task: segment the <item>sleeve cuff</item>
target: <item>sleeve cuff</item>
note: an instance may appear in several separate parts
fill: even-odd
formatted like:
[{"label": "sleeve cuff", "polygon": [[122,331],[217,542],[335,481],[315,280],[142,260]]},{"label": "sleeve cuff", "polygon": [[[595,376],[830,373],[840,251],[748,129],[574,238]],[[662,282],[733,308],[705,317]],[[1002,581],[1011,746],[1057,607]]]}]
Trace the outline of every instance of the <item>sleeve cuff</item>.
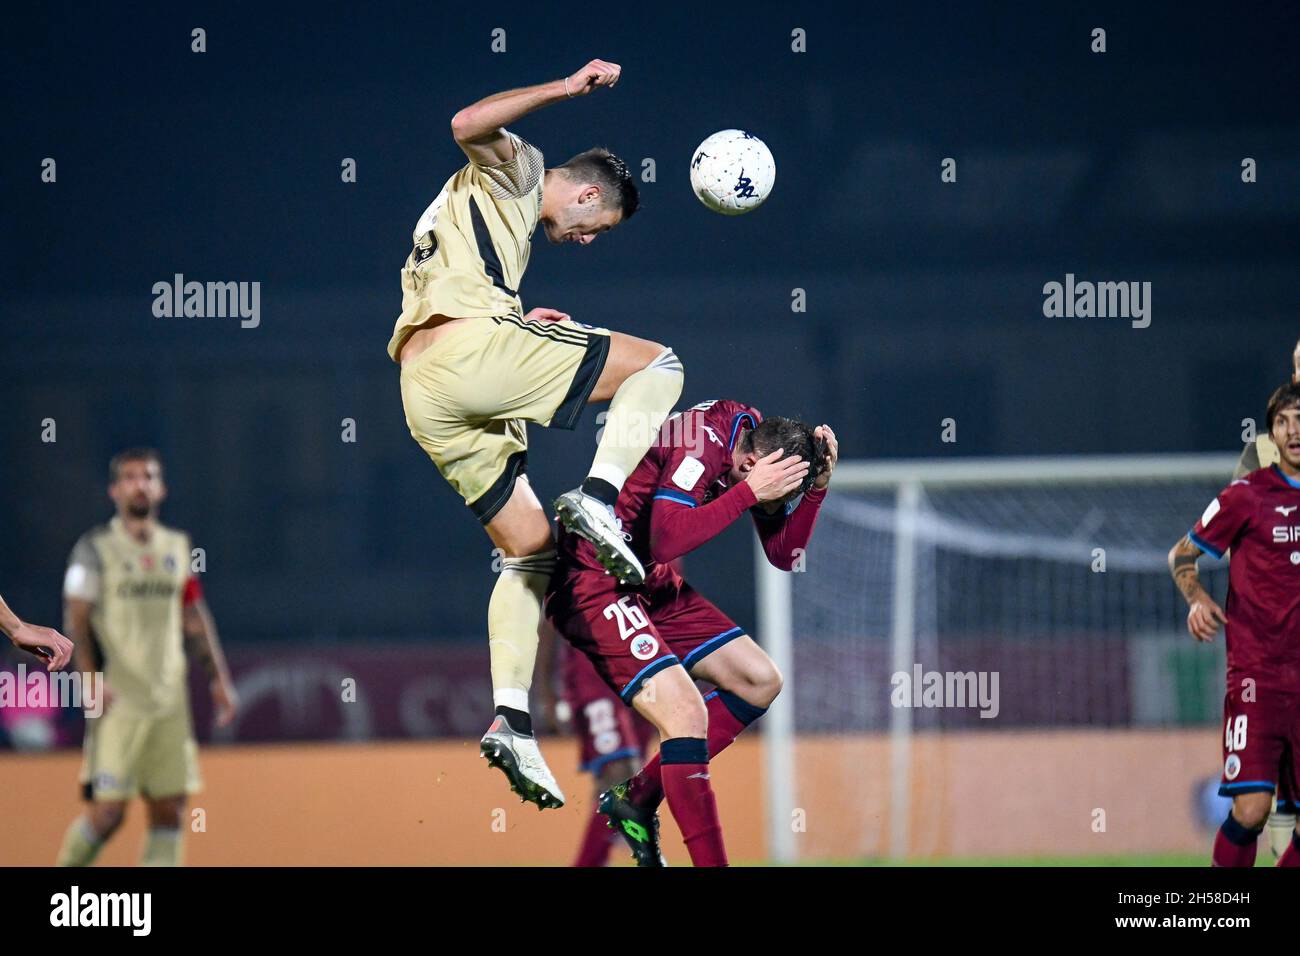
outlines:
[{"label": "sleeve cuff", "polygon": [[1188,535],[1189,540],[1204,552],[1217,559],[1223,558],[1224,551],[1217,548],[1210,544],[1192,530],[1189,530]]}]

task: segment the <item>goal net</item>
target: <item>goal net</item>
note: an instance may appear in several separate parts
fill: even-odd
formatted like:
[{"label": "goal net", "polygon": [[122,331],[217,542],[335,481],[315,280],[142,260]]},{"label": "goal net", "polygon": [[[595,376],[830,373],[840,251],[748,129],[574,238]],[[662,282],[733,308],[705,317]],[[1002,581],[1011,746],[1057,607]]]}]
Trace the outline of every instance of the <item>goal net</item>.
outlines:
[{"label": "goal net", "polygon": [[[1223,637],[1211,648],[1195,645],[1185,630],[1186,607],[1169,577],[1165,555],[1230,479],[1236,458],[1229,454],[1128,458],[1018,459],[840,464],[801,570],[788,574],[771,569],[758,549],[759,633],[786,677],[785,689],[765,720],[765,763],[769,851],[776,861],[946,856],[970,848],[1011,852],[1064,845],[1109,848],[1074,835],[1089,833],[1087,812],[1123,810],[1147,786],[1152,801],[1188,801],[1181,781],[1176,794],[1161,792],[1160,735],[1123,737],[1125,732],[1197,727],[1207,773],[1215,771],[1215,738],[1203,729],[1219,720],[1223,690]],[[1201,559],[1202,580],[1220,603],[1226,587],[1226,562]],[[999,827],[1027,832],[1027,839],[966,831]]]}]

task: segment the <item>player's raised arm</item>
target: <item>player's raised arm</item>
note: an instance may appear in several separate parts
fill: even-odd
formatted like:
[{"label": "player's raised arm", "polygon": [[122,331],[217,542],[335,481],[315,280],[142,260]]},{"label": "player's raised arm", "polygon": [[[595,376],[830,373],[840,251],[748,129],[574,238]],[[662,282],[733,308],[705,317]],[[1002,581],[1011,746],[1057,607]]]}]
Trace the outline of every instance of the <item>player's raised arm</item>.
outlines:
[{"label": "player's raised arm", "polygon": [[513,146],[505,128],[527,114],[559,101],[588,94],[598,87],[616,85],[622,68],[617,64],[595,58],[570,76],[545,83],[496,93],[460,110],[452,119],[451,125],[454,138],[471,161],[479,165],[490,166],[513,160]]},{"label": "player's raised arm", "polygon": [[1199,579],[1197,562],[1204,551],[1186,535],[1168,553],[1168,562],[1171,574],[1177,586],[1189,605],[1187,627],[1192,636],[1200,641],[1211,642],[1220,625],[1227,622],[1223,611],[1205,590]]},{"label": "player's raised arm", "polygon": [[824,499],[834,467],[838,459],[838,442],[831,427],[823,424],[814,429],[813,435],[816,445],[814,456],[820,458],[820,465],[811,486],[793,510],[787,512],[786,507],[774,502],[751,509],[756,529],[769,562],[780,570],[791,571],[800,555],[810,542],[821,504]]},{"label": "player's raised arm", "polygon": [[214,620],[203,597],[196,593],[196,588],[191,587],[187,589],[182,625],[187,649],[203,668],[207,677],[216,710],[216,725],[223,728],[233,721],[238,708],[238,698],[224,658]]},{"label": "player's raised arm", "polygon": [[15,647],[33,654],[47,662],[47,670],[56,671],[66,665],[72,654],[73,646],[70,640],[54,629],[23,622],[0,596],[0,629],[11,641]]},{"label": "player's raised arm", "polygon": [[796,456],[785,456],[784,449],[777,449],[756,461],[744,479],[707,504],[683,506],[691,497],[677,492],[656,495],[651,517],[650,548],[655,562],[666,563],[691,551],[717,535],[748,509],[757,504],[779,501],[798,490],[809,471],[809,463]]}]

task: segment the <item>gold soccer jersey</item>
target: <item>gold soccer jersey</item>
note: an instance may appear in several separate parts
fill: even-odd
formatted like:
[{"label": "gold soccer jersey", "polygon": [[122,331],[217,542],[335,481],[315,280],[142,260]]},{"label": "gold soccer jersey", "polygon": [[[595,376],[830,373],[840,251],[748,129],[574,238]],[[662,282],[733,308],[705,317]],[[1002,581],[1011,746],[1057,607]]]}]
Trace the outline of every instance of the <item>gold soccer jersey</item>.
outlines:
[{"label": "gold soccer jersey", "polygon": [[542,153],[514,134],[509,134],[515,153],[511,161],[489,168],[470,163],[454,175],[419,220],[414,235],[415,247],[402,272],[403,310],[387,349],[396,362],[409,335],[435,314],[466,320],[401,368],[401,394],[409,431],[482,523],[488,523],[508,500],[526,466],[527,422],[572,430],[601,374],[610,346],[609,331],[569,321],[525,321],[517,289],[528,263],[531,235],[539,222],[544,174]]},{"label": "gold soccer jersey", "polygon": [[201,785],[188,700],[182,625],[183,604],[191,594],[190,541],[185,533],[157,525],[148,543],[131,538],[118,517],[84,534],[74,547],[65,579],[64,596],[91,602],[91,630],[103,657],[104,674],[113,697],[102,716],[87,721],[81,780],[88,799],[125,800],[138,793],[157,798],[197,792]]},{"label": "gold soccer jersey", "polygon": [[523,316],[518,290],[529,260],[532,235],[539,221],[545,165],[540,151],[513,133],[508,133],[515,154],[511,160],[491,168],[470,162],[451,177],[420,218],[413,233],[414,248],[402,271],[403,304],[401,313],[387,349],[396,362],[409,335],[435,314],[456,318]]},{"label": "gold soccer jersey", "polygon": [[129,536],[119,517],[82,535],[73,549],[65,582],[65,595],[93,603],[90,621],[93,633],[104,657],[105,677],[115,697],[113,704],[141,717],[173,712],[186,704],[186,663],[182,631],[182,604],[190,572],[190,541],[185,533],[158,525],[147,544]]}]

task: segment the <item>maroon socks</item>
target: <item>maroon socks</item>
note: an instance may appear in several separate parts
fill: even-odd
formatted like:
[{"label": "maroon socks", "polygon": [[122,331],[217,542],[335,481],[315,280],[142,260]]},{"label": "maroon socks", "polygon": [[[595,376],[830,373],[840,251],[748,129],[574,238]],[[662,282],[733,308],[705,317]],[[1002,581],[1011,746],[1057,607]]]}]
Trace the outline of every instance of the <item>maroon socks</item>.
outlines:
[{"label": "maroon socks", "polygon": [[659,755],[663,790],[671,812],[678,826],[694,866],[727,866],[727,859],[714,794],[711,787],[709,771],[709,746],[704,738],[671,738],[661,742]]},{"label": "maroon socks", "polygon": [[618,836],[608,825],[608,818],[594,810],[589,819],[577,856],[572,865],[576,867],[601,867],[607,865],[614,839]]},{"label": "maroon socks", "polygon": [[[749,704],[733,694],[719,690],[706,697],[708,720],[707,743],[709,759],[713,759],[735,740],[746,727],[765,713],[765,709]],[[663,801],[664,793],[659,754],[655,754],[629,783],[628,799],[637,807],[656,807]]]},{"label": "maroon socks", "polygon": [[1217,833],[1213,848],[1212,865],[1222,867],[1251,867],[1255,864],[1258,840],[1262,828],[1250,830],[1243,826],[1230,812]]}]

